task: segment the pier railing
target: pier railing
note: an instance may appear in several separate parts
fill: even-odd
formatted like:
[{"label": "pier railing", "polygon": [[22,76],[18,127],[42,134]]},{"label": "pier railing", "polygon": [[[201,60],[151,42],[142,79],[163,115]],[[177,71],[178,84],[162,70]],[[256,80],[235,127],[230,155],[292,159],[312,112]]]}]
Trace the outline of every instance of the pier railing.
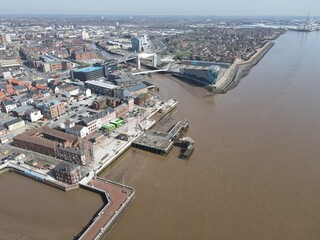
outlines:
[{"label": "pier railing", "polygon": [[[107,183],[116,185],[120,187],[131,191],[132,193],[127,197],[126,201],[122,204],[121,205],[119,209],[117,209],[110,219],[107,222],[100,230],[98,234],[94,237],[94,240],[101,240],[105,239],[112,229],[115,224],[122,216],[126,211],[131,204],[135,197],[135,191],[132,187],[109,180],[104,179],[97,176],[97,180]],[[92,231],[95,226],[95,224],[104,213],[112,202],[112,200],[109,196],[107,192],[101,189],[99,189],[100,191],[105,192],[105,197],[109,200],[108,204],[103,207],[98,214],[94,217],[92,221],[90,221],[90,225],[81,235],[78,239],[81,240],[87,240],[86,235],[91,231]],[[93,190],[99,190],[96,187],[86,185],[82,187],[84,187]]]}]

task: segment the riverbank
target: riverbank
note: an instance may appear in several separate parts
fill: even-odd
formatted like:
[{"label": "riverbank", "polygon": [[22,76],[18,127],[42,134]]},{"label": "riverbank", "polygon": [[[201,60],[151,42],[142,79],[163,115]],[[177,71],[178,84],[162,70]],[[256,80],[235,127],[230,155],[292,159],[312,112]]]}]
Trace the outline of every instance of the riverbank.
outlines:
[{"label": "riverbank", "polygon": [[174,109],[177,105],[178,101],[171,99],[155,105],[155,107],[149,110],[147,116],[141,118],[139,125],[140,129],[132,138],[132,139],[124,144],[117,146],[116,153],[104,161],[97,165],[81,180],[79,184],[69,185],[58,181],[48,174],[50,172],[43,172],[25,164],[20,162],[10,161],[4,164],[0,165],[0,174],[7,172],[13,172],[45,184],[67,192],[75,189],[82,188],[98,194],[102,196],[104,204],[102,208],[89,222],[77,237],[80,239],[102,239],[107,235],[108,235],[114,225],[127,209],[133,200],[135,195],[135,190],[132,188],[123,184],[112,182],[101,178],[97,178],[97,175],[115,161],[126,151],[130,148],[133,141],[147,130],[151,128]]},{"label": "riverbank", "polygon": [[222,77],[215,86],[212,87],[212,91],[216,93],[226,93],[235,82],[237,82],[242,78],[249,73],[250,69],[257,64],[274,45],[276,43],[272,42],[268,42],[266,45],[259,49],[257,51],[250,59],[246,61],[236,60],[228,69]]}]

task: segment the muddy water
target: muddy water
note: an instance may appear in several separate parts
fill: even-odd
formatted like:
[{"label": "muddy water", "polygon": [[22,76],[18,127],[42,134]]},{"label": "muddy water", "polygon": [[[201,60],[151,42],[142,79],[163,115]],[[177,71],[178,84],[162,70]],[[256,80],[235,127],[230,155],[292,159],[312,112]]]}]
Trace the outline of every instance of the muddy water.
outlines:
[{"label": "muddy water", "polygon": [[[187,118],[190,122],[190,130],[186,133],[196,141],[196,148],[192,157],[188,161],[178,160],[178,149],[174,149],[166,158],[134,149],[128,151],[114,164],[101,175],[133,186],[137,192],[135,201],[127,213],[114,228],[108,239],[113,240],[126,239],[152,240],[175,239],[213,239],[264,240],[274,239],[289,240],[299,239],[320,240],[320,120],[320,62],[320,33],[304,33],[290,32],[277,39],[276,44],[242,82],[238,87],[224,95],[213,95],[201,88],[189,85],[162,75],[153,76],[153,80],[161,87],[161,93],[165,98],[173,97],[179,100],[178,109],[169,117],[164,119],[157,128],[164,131],[180,119]],[[102,203],[101,199],[96,195],[83,190],[67,193],[62,192],[14,174],[6,174],[0,177],[0,239],[70,239],[79,233]]]},{"label": "muddy water", "polygon": [[0,190],[1,194],[0,201],[0,239],[11,240],[33,240],[73,239],[90,220],[97,210],[103,205],[103,201],[99,195],[83,190],[77,190],[67,193],[37,182],[14,173],[6,173],[0,176]]},{"label": "muddy water", "polygon": [[179,99],[178,109],[170,117],[163,120],[159,129],[166,129],[180,119],[187,118],[190,122],[190,128],[187,134],[196,141],[196,149],[189,161],[178,160],[178,149],[171,152],[167,158],[133,149],[129,151],[116,163],[101,175],[121,182],[123,175],[125,183],[135,187],[137,192],[134,204],[114,229],[107,239],[138,239],[142,240],[157,239],[227,239],[254,239],[289,239],[320,239],[320,147],[320,60],[320,33],[305,33],[289,32],[277,39],[276,44],[242,82],[238,87],[224,95],[215,96],[201,88],[182,83],[163,75],[153,76],[153,80],[160,85],[162,95]]}]

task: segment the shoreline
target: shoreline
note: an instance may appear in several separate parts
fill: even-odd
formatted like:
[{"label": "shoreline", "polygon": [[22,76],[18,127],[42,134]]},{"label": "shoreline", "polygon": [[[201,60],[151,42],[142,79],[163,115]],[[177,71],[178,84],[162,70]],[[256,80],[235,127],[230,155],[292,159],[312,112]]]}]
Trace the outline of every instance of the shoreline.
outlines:
[{"label": "shoreline", "polygon": [[[216,93],[225,93],[229,90],[231,86],[240,80],[247,74],[250,72],[251,68],[258,64],[259,62],[268,52],[275,44],[273,41],[271,41],[267,43],[254,54],[250,59],[246,61],[236,60],[229,68],[215,86],[212,86],[212,91]],[[242,74],[244,70],[248,70],[244,76]],[[240,73],[240,76],[236,76],[239,75]]]},{"label": "shoreline", "polygon": [[250,72],[251,68],[258,64],[259,62],[268,52],[275,44],[273,41],[268,41],[264,46],[257,50],[257,51],[249,60],[245,61],[238,59],[228,68],[220,79],[217,83],[213,85],[209,85],[204,83],[196,78],[178,73],[168,71],[172,76],[182,81],[187,82],[193,83],[215,93],[220,94],[224,94],[237,84],[240,80]]},{"label": "shoreline", "polygon": [[[78,239],[104,239],[110,232],[119,219],[123,216],[135,198],[135,191],[132,187],[99,177],[98,175],[113,163],[131,147],[133,141],[145,132],[142,131],[134,137],[123,146],[118,151],[114,156],[108,159],[98,167],[90,171],[79,183],[71,185],[60,182],[48,175],[37,171],[33,169],[22,166],[12,162],[8,162],[4,164],[0,165],[0,175],[4,174],[8,172],[13,172],[36,181],[66,192],[81,188],[93,192],[102,196],[104,204],[75,238]],[[159,108],[154,109],[148,116],[146,116],[140,124],[143,130],[149,130],[154,126],[163,118],[176,108],[178,101],[171,99],[168,102],[168,108],[160,115],[156,118],[152,119],[156,113],[158,113]],[[126,194],[125,198],[121,195]]]}]

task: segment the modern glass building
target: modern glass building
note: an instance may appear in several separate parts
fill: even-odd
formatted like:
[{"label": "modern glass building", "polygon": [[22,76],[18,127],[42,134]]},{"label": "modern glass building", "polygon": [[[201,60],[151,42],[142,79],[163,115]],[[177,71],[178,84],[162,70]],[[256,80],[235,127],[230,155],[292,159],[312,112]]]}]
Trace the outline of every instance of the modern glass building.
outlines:
[{"label": "modern glass building", "polygon": [[83,81],[91,80],[95,80],[99,78],[101,78],[105,76],[105,72],[103,67],[86,67],[86,68],[71,70],[71,77],[73,80],[76,79]]},{"label": "modern glass building", "polygon": [[218,66],[213,65],[209,67],[195,66],[189,66],[185,68],[181,68],[180,71],[181,74],[184,75],[188,76],[195,79],[200,82],[204,83],[205,84],[216,84],[216,83],[218,80],[218,75],[220,71],[220,67]]}]

